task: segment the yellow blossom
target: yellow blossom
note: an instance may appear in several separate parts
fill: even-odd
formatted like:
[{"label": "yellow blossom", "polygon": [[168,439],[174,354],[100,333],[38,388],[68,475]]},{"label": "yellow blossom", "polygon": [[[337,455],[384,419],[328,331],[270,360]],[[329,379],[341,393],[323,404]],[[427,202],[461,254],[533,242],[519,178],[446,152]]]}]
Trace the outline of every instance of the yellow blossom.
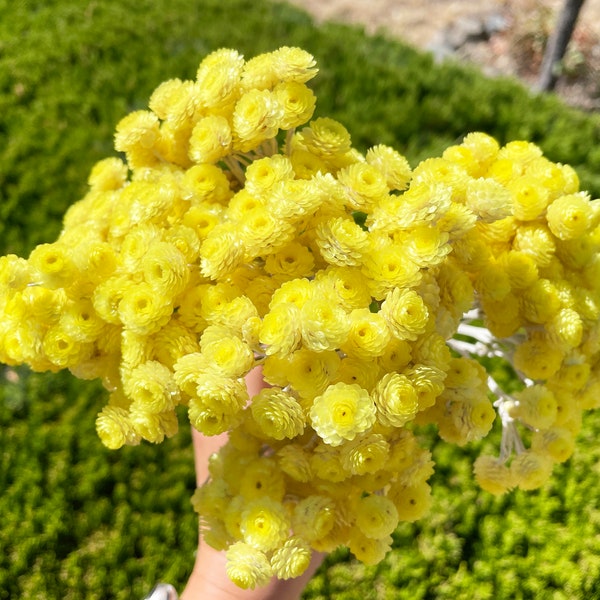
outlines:
[{"label": "yellow blossom", "polygon": [[548,208],[546,216],[547,216],[548,225],[553,234],[561,240],[569,240],[579,237],[587,231],[591,221],[592,215],[592,210],[589,201],[589,197],[585,194],[579,193],[562,196],[554,201]]},{"label": "yellow blossom", "polygon": [[309,151],[318,156],[327,158],[332,156],[344,154],[350,150],[351,144],[350,134],[342,124],[327,117],[321,117],[311,121],[310,126],[302,130],[302,141]]},{"label": "yellow blossom", "polygon": [[251,411],[253,417],[265,436],[278,440],[286,438],[293,438],[303,433],[305,425],[305,420],[302,407],[293,396],[277,388],[266,388],[252,398]]},{"label": "yellow blossom", "polygon": [[360,228],[353,220],[341,217],[336,217],[320,223],[317,227],[316,234],[316,241],[322,256],[328,263],[341,266],[360,266],[362,256],[368,245],[367,233]]},{"label": "yellow blossom", "polygon": [[382,315],[388,324],[395,337],[401,340],[415,340],[420,334],[424,333],[426,327],[429,320],[429,312],[421,297],[414,290],[402,290],[396,287],[387,294],[381,308]]},{"label": "yellow blossom", "polygon": [[473,470],[475,478],[481,488],[495,495],[500,495],[510,490],[515,484],[512,473],[508,466],[503,462],[495,457],[487,455],[480,455],[475,461]]},{"label": "yellow blossom", "polygon": [[200,119],[193,128],[189,142],[189,156],[195,163],[214,163],[222,159],[230,153],[232,146],[232,132],[228,121],[224,117],[217,115],[209,115]]},{"label": "yellow blossom", "polygon": [[341,345],[342,350],[348,355],[367,360],[382,355],[387,347],[391,336],[389,328],[383,316],[379,313],[373,313],[367,308],[359,308],[352,311],[349,316],[350,322],[350,329],[348,337],[345,342]]},{"label": "yellow blossom", "polygon": [[275,136],[281,124],[283,116],[283,110],[275,95],[268,90],[248,90],[236,103],[233,115],[233,148],[245,152],[251,150],[264,141]]},{"label": "yellow blossom", "polygon": [[283,545],[274,552],[271,558],[271,564],[276,578],[284,580],[297,577],[304,573],[310,564],[311,556],[310,546],[304,539],[299,536],[294,536],[287,539]]},{"label": "yellow blossom", "polygon": [[413,419],[418,409],[418,399],[416,390],[407,376],[397,373],[388,373],[381,378],[372,393],[373,400],[377,409],[377,418],[380,423],[385,426],[401,427]]},{"label": "yellow blossom", "polygon": [[384,176],[387,187],[391,190],[404,190],[408,185],[412,174],[410,166],[406,158],[392,148],[385,145],[381,144],[371,147],[366,154],[366,162],[371,165],[376,167]]},{"label": "yellow blossom", "polygon": [[226,571],[228,578],[239,587],[243,589],[254,589],[255,587],[264,585],[271,579],[273,570],[267,557],[263,552],[244,542],[240,541],[233,544],[227,549],[226,556],[227,560]]},{"label": "yellow blossom", "polygon": [[352,440],[359,434],[369,429],[375,421],[375,406],[368,392],[357,385],[350,385],[342,383],[337,383],[328,387],[323,394],[315,398],[310,411],[311,424],[320,437],[328,444],[332,446],[338,446],[345,440]]}]

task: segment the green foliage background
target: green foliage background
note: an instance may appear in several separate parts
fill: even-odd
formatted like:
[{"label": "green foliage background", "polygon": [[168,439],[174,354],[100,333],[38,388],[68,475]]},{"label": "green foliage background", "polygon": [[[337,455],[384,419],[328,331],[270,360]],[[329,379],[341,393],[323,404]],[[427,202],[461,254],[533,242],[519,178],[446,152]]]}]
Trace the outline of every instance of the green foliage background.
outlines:
[{"label": "green foliage background", "polygon": [[[285,45],[300,45],[315,55],[321,69],[313,87],[319,99],[317,113],[339,119],[348,127],[358,148],[386,142],[406,154],[411,162],[436,154],[471,130],[487,131],[503,142],[522,138],[538,143],[551,160],[571,163],[595,198],[600,194],[600,117],[569,110],[553,97],[530,96],[516,81],[485,79],[474,70],[456,65],[435,66],[431,58],[381,36],[367,37],[360,29],[331,24],[316,27],[305,13],[284,4],[246,0],[56,0],[0,0],[0,191],[0,252],[26,255],[35,244],[55,239],[66,207],[84,194],[88,172],[95,161],[112,154],[113,127],[129,111],[145,107],[151,91],[162,81],[171,77],[192,78],[203,55],[221,46],[235,47],[249,56]],[[76,381],[67,374],[33,374],[21,369],[0,371],[0,599],[140,599],[158,578],[182,586],[192,565],[197,523],[188,500],[195,485],[189,432],[185,426],[178,436],[157,447],[148,445],[111,452],[102,447],[94,432],[94,417],[105,401],[101,388],[93,383]],[[429,519],[398,527],[394,550],[377,568],[356,564],[345,550],[333,553],[304,593],[307,600],[433,599],[600,599],[600,540],[598,415],[587,417],[575,457],[558,469],[551,483],[539,492],[496,498],[478,490],[471,480],[471,462],[482,444],[458,451],[430,440],[439,467],[433,479],[435,502]]]}]

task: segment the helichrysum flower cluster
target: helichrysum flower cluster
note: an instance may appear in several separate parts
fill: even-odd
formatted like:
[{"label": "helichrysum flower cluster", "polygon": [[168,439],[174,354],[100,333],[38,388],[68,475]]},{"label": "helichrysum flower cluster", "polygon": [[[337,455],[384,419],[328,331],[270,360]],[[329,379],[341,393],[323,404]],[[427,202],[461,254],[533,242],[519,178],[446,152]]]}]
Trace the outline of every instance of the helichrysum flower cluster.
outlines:
[{"label": "helichrysum flower cluster", "polygon": [[[147,109],[134,112],[118,123],[114,146],[126,157],[104,159],[91,170],[88,194],[68,210],[59,240],[36,247],[27,260],[10,255],[0,259],[0,360],[9,365],[26,363],[36,370],[70,369],[78,378],[101,378],[110,395],[97,420],[98,435],[110,449],[144,441],[159,442],[177,432],[176,407],[185,406],[192,426],[207,436],[229,431],[229,443],[210,461],[210,478],[192,497],[208,544],[227,551],[229,577],[242,588],[260,586],[272,577],[293,578],[305,571],[313,550],[328,551],[344,543],[364,563],[376,563],[385,555],[398,522],[420,519],[430,505],[431,453],[419,443],[418,425],[434,423],[445,441],[460,445],[487,436],[498,414],[504,431],[499,456],[480,456],[473,467],[477,481],[492,493],[539,487],[572,452],[583,411],[599,404],[600,214],[570,167],[550,162],[533,143],[511,142],[501,148],[493,138],[477,132],[412,170],[404,156],[382,144],[362,154],[352,147],[349,131],[331,118],[312,118],[316,98],[306,83],[317,73],[313,57],[301,49],[285,47],[246,61],[236,50],[220,49],[203,60],[193,81],[169,80],[154,90]],[[475,359],[476,355],[497,356],[511,364],[523,388],[509,397]],[[243,378],[259,365],[270,387],[249,398]]]}]

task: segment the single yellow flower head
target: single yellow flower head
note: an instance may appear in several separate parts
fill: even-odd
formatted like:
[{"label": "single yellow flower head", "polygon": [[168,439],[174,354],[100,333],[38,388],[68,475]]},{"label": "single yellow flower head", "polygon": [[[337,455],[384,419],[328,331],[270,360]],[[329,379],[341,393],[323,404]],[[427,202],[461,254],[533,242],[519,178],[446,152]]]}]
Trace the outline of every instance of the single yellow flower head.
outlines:
[{"label": "single yellow flower head", "polygon": [[268,90],[260,90],[252,89],[242,95],[236,103],[232,119],[234,139],[233,148],[242,152],[247,152],[255,148],[264,141],[275,136],[281,125],[284,114],[283,109],[274,94]]},{"label": "single yellow flower head", "polygon": [[265,436],[272,439],[281,440],[302,435],[305,427],[305,417],[300,403],[291,395],[278,388],[266,388],[253,397],[250,408],[255,421]]},{"label": "single yellow flower head", "polygon": [[270,191],[274,186],[280,182],[292,179],[294,174],[292,164],[288,157],[281,155],[273,155],[273,156],[257,159],[249,165],[246,170],[246,175],[245,188],[250,194],[259,198]]},{"label": "single yellow flower head", "polygon": [[470,150],[474,158],[479,164],[482,171],[486,170],[496,158],[499,150],[499,144],[494,138],[487,134],[480,132],[471,132],[463,140],[462,145]]},{"label": "single yellow flower head", "polygon": [[368,211],[374,207],[380,200],[388,194],[388,190],[386,182],[381,172],[375,167],[365,162],[357,162],[341,169],[338,173],[338,181],[343,185],[346,190],[348,199],[348,204],[352,210]]},{"label": "single yellow flower head", "polygon": [[232,134],[229,122],[224,117],[217,115],[209,115],[200,119],[195,125],[190,136],[188,153],[191,160],[197,163],[215,163],[222,159],[230,153],[232,146]]},{"label": "single yellow flower head", "polygon": [[571,308],[562,308],[553,316],[547,324],[547,329],[550,339],[560,347],[566,351],[578,347],[582,340],[584,332],[584,324],[581,317],[577,311]]},{"label": "single yellow flower head", "polygon": [[550,280],[544,278],[540,278],[522,292],[521,301],[521,309],[523,317],[531,322],[540,324],[547,323],[551,319],[559,312],[561,304],[559,293],[557,289]]},{"label": "single yellow flower head", "polygon": [[373,400],[377,409],[377,418],[379,423],[385,426],[401,427],[414,418],[418,410],[418,399],[416,390],[407,376],[397,373],[387,373],[379,381],[372,393]]},{"label": "single yellow flower head", "polygon": [[227,576],[234,584],[243,589],[253,589],[265,585],[272,578],[273,570],[267,557],[262,551],[242,541],[238,541],[230,546],[226,552],[227,563],[226,570]]},{"label": "single yellow flower head", "polygon": [[252,351],[244,341],[240,337],[230,334],[226,334],[217,339],[205,342],[203,335],[201,342],[202,353],[211,369],[227,378],[232,378],[243,377],[250,371],[254,364],[254,356]]},{"label": "single yellow flower head", "polygon": [[531,449],[518,454],[513,460],[510,466],[511,475],[516,485],[523,490],[533,490],[541,487],[549,478],[551,474],[553,466],[552,460],[538,451]]},{"label": "single yellow flower head", "polygon": [[309,495],[298,502],[295,507],[292,516],[292,526],[294,534],[311,543],[326,536],[330,532],[334,526],[335,520],[335,503],[331,498],[320,495]]},{"label": "single yellow flower head", "polygon": [[368,234],[350,218],[336,217],[319,223],[316,230],[316,242],[322,256],[329,264],[341,266],[360,266],[363,254],[368,246]]},{"label": "single yellow flower head", "polygon": [[512,473],[508,466],[498,458],[487,455],[480,455],[475,461],[473,470],[476,481],[482,489],[495,495],[501,495],[511,490],[515,484]]},{"label": "single yellow flower head", "polygon": [[412,175],[410,166],[406,158],[391,147],[382,144],[371,147],[368,151],[365,158],[367,163],[377,168],[383,174],[387,187],[391,190],[403,190],[407,188]]},{"label": "single yellow flower head", "polygon": [[370,244],[363,261],[362,272],[366,277],[373,297],[379,300],[383,299],[394,290],[399,290],[403,288],[418,285],[422,276],[419,267],[410,257],[407,250],[399,244],[395,244],[388,240],[380,239],[374,239],[370,235]]},{"label": "single yellow flower head", "polygon": [[449,233],[435,226],[428,226],[422,225],[405,232],[397,238],[398,242],[402,243],[412,261],[421,268],[432,267],[442,262],[448,254],[453,250],[449,242]]},{"label": "single yellow flower head", "polygon": [[533,221],[540,217],[548,205],[549,199],[549,194],[547,189],[540,184],[538,180],[528,175],[524,175],[508,183],[508,188],[512,194],[513,208],[513,213],[515,217],[521,221]]},{"label": "single yellow flower head", "polygon": [[347,339],[350,328],[348,316],[344,309],[327,298],[316,295],[305,303],[300,311],[300,321],[302,336],[302,343],[307,349],[318,352],[326,350],[334,350],[340,347]]},{"label": "single yellow flower head", "polygon": [[133,403],[138,405],[146,411],[152,413],[159,413],[174,409],[179,401],[179,390],[176,384],[171,370],[157,361],[151,360],[143,363],[134,368],[125,379],[124,386],[125,393],[132,399]]},{"label": "single yellow flower head", "polygon": [[569,430],[563,427],[554,427],[534,432],[532,439],[531,446],[532,450],[548,455],[554,463],[563,463],[571,457],[575,448],[575,441],[573,433]]},{"label": "single yellow flower head", "polygon": [[265,271],[272,275],[282,275],[288,278],[301,278],[313,276],[315,263],[313,253],[304,245],[296,242],[292,242],[267,257],[265,263]]},{"label": "single yellow flower head", "polygon": [[99,414],[96,420],[96,430],[103,444],[110,449],[118,449],[125,445],[134,445],[138,444],[140,440],[140,436],[135,432],[127,411],[122,408],[106,405]]},{"label": "single yellow flower head", "polygon": [[239,493],[243,495],[246,500],[249,501],[266,497],[271,499],[278,503],[283,500],[286,488],[283,474],[279,467],[275,458],[269,457],[260,457],[254,459],[248,463],[239,475]]},{"label": "single yellow flower head", "polygon": [[[190,202],[191,206],[213,211],[215,215],[220,215],[222,210],[212,204],[225,204],[230,200],[233,194],[230,188],[230,183],[222,169],[215,165],[203,163],[195,165],[186,170],[181,183],[184,199]],[[185,215],[183,219],[185,225]]]},{"label": "single yellow flower head", "polygon": [[385,496],[371,494],[359,499],[356,505],[356,524],[362,533],[367,537],[373,539],[380,539],[392,534],[398,524],[398,512],[393,502]]},{"label": "single yellow flower head", "polygon": [[399,521],[413,522],[423,517],[429,510],[432,502],[431,495],[431,488],[425,481],[411,485],[393,485],[389,492],[388,496],[393,502],[396,507]]},{"label": "single yellow flower head", "polygon": [[311,453],[298,444],[292,443],[288,443],[280,448],[276,454],[279,466],[282,472],[296,481],[305,483],[310,481],[314,476],[310,462]]},{"label": "single yellow flower head", "polygon": [[481,219],[486,222],[492,222],[512,215],[513,201],[510,191],[502,185],[494,180],[489,178],[479,178],[470,180],[467,185],[466,198],[466,206]]},{"label": "single yellow flower head", "polygon": [[170,438],[178,432],[178,424],[177,415],[172,411],[168,411],[160,413],[153,413],[148,411],[139,405],[134,403],[130,408],[130,416],[133,427],[136,433],[143,439],[152,443],[162,443],[165,438]]},{"label": "single yellow flower head", "polygon": [[421,296],[412,290],[407,290],[396,287],[387,294],[381,308],[382,315],[388,324],[395,337],[401,340],[415,340],[420,334],[424,333],[429,321],[429,312]]},{"label": "single yellow flower head", "polygon": [[549,228],[555,236],[562,240],[570,240],[578,237],[584,234],[590,226],[593,214],[588,195],[584,193],[578,193],[562,196],[557,199],[548,207],[546,215]]},{"label": "single yellow flower head", "polygon": [[311,559],[311,550],[309,544],[302,538],[298,536],[293,536],[286,540],[282,546],[274,551],[271,559],[271,563],[275,576],[279,579],[285,580],[297,577],[303,574],[309,566]]},{"label": "single yellow flower head", "polygon": [[546,227],[542,225],[522,225],[517,229],[513,244],[513,249],[518,250],[530,256],[539,268],[547,267],[550,263],[555,253],[556,249],[555,239],[550,230]]},{"label": "single yellow flower head", "polygon": [[392,539],[390,535],[379,539],[370,538],[364,535],[360,530],[352,529],[350,532],[350,537],[348,541],[348,545],[350,550],[358,560],[367,565],[374,565],[380,563],[391,549]]},{"label": "single yellow flower head", "polygon": [[302,48],[283,46],[270,54],[274,66],[274,70],[278,78],[283,81],[290,81],[303,83],[311,79],[317,74],[318,70],[315,66],[316,62],[313,56]]},{"label": "single yellow flower head", "polygon": [[75,277],[76,273],[75,266],[72,259],[70,249],[59,241],[51,244],[42,244],[33,249],[28,258],[29,263],[35,274],[33,277],[42,282],[46,287],[50,288],[67,287]]},{"label": "single yellow flower head", "polygon": [[363,308],[371,303],[371,297],[366,276],[360,270],[349,267],[328,267],[324,270],[318,271],[317,278],[319,285],[318,289],[320,293],[327,297],[333,293],[333,299],[348,311]]},{"label": "single yellow flower head", "polygon": [[288,302],[276,302],[264,317],[261,324],[259,332],[259,342],[264,345],[266,355],[278,355],[284,357],[295,351],[300,343],[302,334],[300,320],[300,311],[296,305]]},{"label": "single yellow flower head", "polygon": [[115,157],[111,157],[99,161],[93,166],[87,181],[92,191],[102,192],[112,190],[117,190],[123,187],[127,179],[127,165],[120,159]]},{"label": "single yellow flower head", "polygon": [[336,351],[330,351],[314,352],[302,347],[292,355],[288,361],[284,370],[286,381],[302,398],[313,398],[323,393],[337,374],[341,360]]},{"label": "single yellow flower head", "polygon": [[204,58],[198,69],[196,78],[199,100],[204,107],[212,108],[225,106],[236,99],[244,62],[243,57],[235,50],[223,48],[213,52]]},{"label": "single yellow flower head", "polygon": [[154,333],[163,327],[169,320],[173,310],[172,300],[167,297],[159,295],[148,283],[142,282],[131,286],[125,293],[118,305],[118,312],[119,318],[124,327],[136,333],[146,335]]},{"label": "single yellow flower head", "polygon": [[549,342],[543,334],[537,334],[533,332],[526,341],[518,345],[514,354],[513,361],[515,368],[523,372],[524,375],[535,380],[541,380],[549,378],[559,370],[563,359],[563,353]]},{"label": "single yellow flower head", "polygon": [[379,313],[373,313],[367,308],[359,308],[352,311],[349,316],[351,325],[349,335],[346,341],[342,345],[342,349],[346,354],[360,359],[367,360],[383,355],[389,343],[391,336],[390,330],[383,316]]},{"label": "single yellow flower head", "polygon": [[330,385],[323,394],[316,397],[310,410],[310,418],[312,426],[323,441],[332,446],[338,446],[345,440],[352,440],[359,434],[368,430],[375,423],[375,406],[368,392],[357,385],[350,385],[343,383]]},{"label": "single yellow flower head", "polygon": [[211,232],[203,242],[200,250],[201,258],[201,272],[204,276],[214,280],[218,279],[231,272],[242,263],[244,256],[244,249],[238,234],[227,230],[219,230],[218,225]]},{"label": "single yellow flower head", "polygon": [[368,473],[375,473],[386,466],[386,462],[389,456],[389,444],[383,435],[374,433],[358,436],[354,440],[346,442],[340,446],[340,457],[344,469],[353,475],[364,475]]},{"label": "single yellow flower head", "polygon": [[243,511],[241,517],[240,530],[243,536],[243,541],[252,546],[265,552],[271,551],[281,546],[287,538],[290,525],[286,512],[282,504],[267,497],[263,497],[250,501]]},{"label": "single yellow flower head", "polygon": [[274,88],[274,94],[279,104],[283,110],[283,114],[280,125],[281,130],[289,130],[302,125],[309,121],[314,112],[316,103],[316,98],[313,92],[305,84],[294,81],[287,81],[279,84]]},{"label": "single yellow flower head", "polygon": [[325,117],[322,117],[312,120],[309,127],[302,129],[302,140],[304,145],[310,152],[319,157],[328,158],[347,153],[351,147],[351,142],[350,135],[345,127],[340,123],[332,119]]},{"label": "single yellow flower head", "polygon": [[124,152],[130,167],[136,169],[141,167],[157,165],[158,159],[153,150],[157,143],[160,135],[159,128],[159,118],[151,111],[140,110],[130,113],[117,124],[114,144],[117,151]]}]

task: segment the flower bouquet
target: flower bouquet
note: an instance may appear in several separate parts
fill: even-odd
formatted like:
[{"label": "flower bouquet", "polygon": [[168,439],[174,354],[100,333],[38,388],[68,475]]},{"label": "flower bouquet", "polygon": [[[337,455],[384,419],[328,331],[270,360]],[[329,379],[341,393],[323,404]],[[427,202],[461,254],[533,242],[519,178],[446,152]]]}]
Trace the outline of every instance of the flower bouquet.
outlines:
[{"label": "flower bouquet", "polygon": [[[370,565],[384,558],[398,523],[422,518],[430,505],[431,454],[419,438],[419,427],[434,425],[443,441],[460,446],[487,436],[497,420],[503,431],[497,456],[479,455],[472,470],[482,488],[494,494],[539,487],[573,451],[583,411],[600,405],[600,208],[580,188],[573,168],[550,162],[534,144],[515,140],[502,147],[487,134],[474,133],[412,169],[400,152],[381,144],[359,153],[343,125],[329,118],[312,118],[317,99],[307,84],[317,73],[314,58],[303,49],[286,47],[247,60],[233,49],[216,50],[202,61],[194,81],[166,80],[151,94],[149,109],[132,112],[117,125],[114,147],[125,157],[101,160],[91,171],[87,195],[68,210],[58,240],[36,247],[27,259],[11,255],[0,258],[0,360],[8,365],[27,364],[37,371],[68,369],[78,378],[102,380],[109,400],[97,418],[97,434],[108,448],[160,441],[178,432],[178,407],[185,407],[192,427],[208,436],[228,432],[229,442],[210,459],[210,477],[192,496],[206,543],[227,553],[229,577],[243,589],[300,575],[308,566],[312,550],[327,551],[346,544],[358,559]],[[510,369],[518,389],[510,395],[486,371],[478,357],[492,357]],[[243,378],[259,367],[268,386],[250,398]]]}]

